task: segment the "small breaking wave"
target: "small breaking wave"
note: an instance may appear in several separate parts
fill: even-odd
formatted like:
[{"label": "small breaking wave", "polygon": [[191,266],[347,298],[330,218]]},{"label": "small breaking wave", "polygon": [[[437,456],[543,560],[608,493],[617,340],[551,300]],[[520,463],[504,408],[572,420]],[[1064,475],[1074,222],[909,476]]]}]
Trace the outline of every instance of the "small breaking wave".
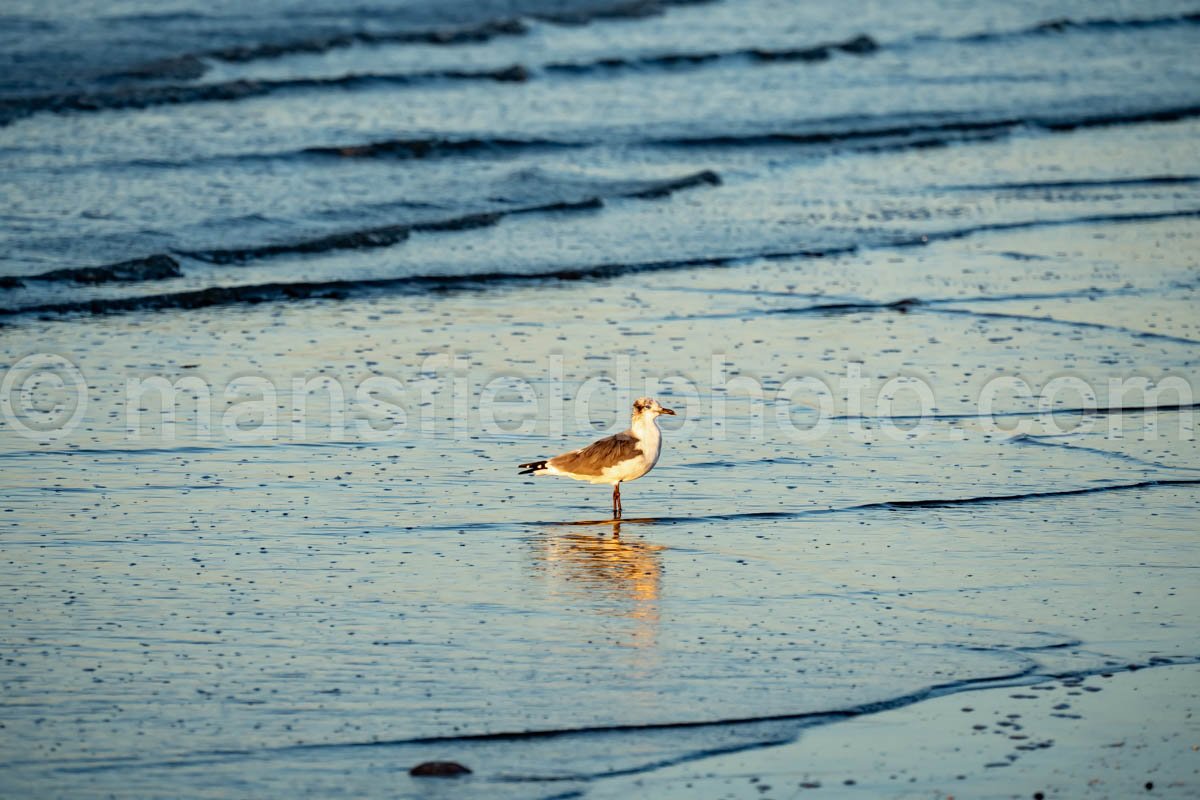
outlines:
[{"label": "small breaking wave", "polygon": [[1096,113],[1085,111],[1050,114],[1033,112],[1027,115],[996,117],[972,117],[966,114],[938,113],[915,117],[906,122],[893,116],[832,118],[814,121],[796,129],[747,133],[666,137],[652,140],[653,144],[683,147],[755,147],[769,145],[799,145],[832,144],[862,140],[906,140],[923,144],[950,143],[965,136],[1004,135],[1021,128],[1032,128],[1055,132],[1066,132],[1080,129],[1155,122],[1171,122],[1200,116],[1200,105],[1189,104],[1136,110]]},{"label": "small breaking wave", "polygon": [[[919,148],[1006,137],[1025,128],[1061,133],[1082,129],[1180,121],[1200,116],[1200,104],[1186,104],[1100,113],[1087,110],[994,117],[952,112],[894,115],[834,117],[806,121],[784,129],[739,133],[698,133],[639,138],[587,135],[544,138],[488,137],[456,137],[403,138],[307,148],[299,151],[238,156],[245,159],[286,158],[317,155],[326,157],[419,159],[535,152],[545,150],[596,147],[610,144],[692,148],[746,148],[768,146],[822,146],[868,150]],[[1132,180],[1126,185],[1159,185],[1196,183],[1200,178],[1193,176],[1154,176]],[[1085,188],[1089,182],[1076,182],[1069,184],[1030,184],[989,187],[976,186],[944,187],[950,189],[1012,188]],[[1120,182],[1098,181],[1094,185],[1125,185]]]},{"label": "small breaking wave", "polygon": [[[117,89],[16,97],[0,100],[0,126],[42,112],[87,112],[103,110],[140,109],[164,105],[205,102],[232,102],[286,90],[360,87],[372,84],[415,85],[437,80],[466,81],[524,82],[537,73],[580,75],[627,69],[674,69],[739,59],[762,63],[795,62],[824,62],[838,53],[867,57],[884,49],[903,49],[940,42],[978,43],[1075,31],[1139,30],[1200,23],[1200,11],[1183,14],[1132,18],[1054,19],[1012,31],[989,31],[948,38],[929,36],[883,44],[865,32],[844,40],[804,46],[777,48],[751,46],[727,50],[666,52],[632,56],[613,56],[578,62],[555,62],[532,66],[518,64],[496,69],[451,69],[410,73],[373,73],[266,80],[247,79],[204,85],[191,83],[145,86],[121,86]],[[453,45],[485,42],[498,37],[525,35],[529,27],[519,18],[507,18],[465,27],[382,32],[359,30],[290,41],[230,46],[200,53],[187,53],[138,64],[104,77],[102,83],[127,82],[192,81],[204,75],[211,61],[243,63],[292,55],[317,53],[358,45],[410,44]],[[569,15],[535,14],[529,18],[556,24],[582,24],[596,19],[645,16],[662,12],[664,6],[701,0],[638,0],[634,2],[573,12]]]},{"label": "small breaking wave", "polygon": [[[239,63],[276,59],[290,55],[317,54],[359,45],[418,45],[453,46],[484,43],[498,38],[523,36],[529,32],[529,25],[520,17],[504,17],[461,26],[444,26],[427,29],[371,30],[363,29],[243,45],[233,45],[196,53],[188,53],[138,64],[106,77],[110,80],[131,79],[135,80],[188,79],[200,77],[207,71],[206,60]],[[642,18],[661,14],[668,6],[698,4],[709,0],[626,0],[622,2],[592,4],[585,8],[556,13],[548,11],[528,15],[529,19],[551,24],[577,26],[604,19]]]},{"label": "small breaking wave", "polygon": [[[95,314],[174,309],[189,310],[221,305],[244,304],[298,300],[341,299],[384,293],[418,293],[481,289],[507,284],[567,282],[586,280],[604,280],[631,274],[709,267],[723,267],[755,260],[818,258],[848,254],[866,246],[900,248],[925,246],[935,241],[960,239],[980,233],[1077,224],[1126,223],[1200,217],[1200,208],[1177,211],[1118,215],[1095,215],[1056,220],[1036,220],[978,225],[897,239],[822,249],[800,248],[640,262],[613,262],[535,272],[495,271],[453,275],[421,275],[386,278],[308,282],[282,282],[254,285],[213,287],[199,290],[135,297],[103,298],[0,309],[0,316],[35,314]],[[903,313],[923,305],[916,297],[886,303],[846,302],[819,304],[793,309],[781,309],[777,313],[852,313],[858,311],[894,310]],[[273,245],[254,250],[210,251],[191,255],[218,263],[234,263],[241,257],[266,257],[286,252]],[[336,236],[367,236],[366,246],[384,246],[390,236],[406,236],[417,227],[430,232],[447,222],[433,222],[382,229],[374,234],[381,238],[372,241],[369,231]],[[715,173],[704,172],[676,180],[689,185],[709,184],[718,179]],[[529,207],[508,213],[529,213],[542,210],[556,210],[556,206]],[[288,252],[305,252],[295,248],[311,246],[308,241],[285,246]],[[493,223],[482,215],[475,215],[474,227]],[[664,190],[660,188],[641,188],[641,194]],[[619,196],[640,196],[632,189]],[[326,238],[312,242],[328,243]]]},{"label": "small breaking wave", "polygon": [[[517,196],[543,196],[544,200],[501,209],[470,212],[451,217],[405,222],[286,242],[217,249],[178,251],[178,255],[217,265],[231,265],[286,255],[308,255],[340,250],[381,248],[401,243],[414,233],[440,233],[471,230],[491,226],[510,216],[586,211],[603,208],[605,198],[659,199],[690,188],[721,185],[721,177],[710,169],[666,179],[599,180],[551,174],[538,170],[521,170],[507,177],[499,187]],[[98,313],[145,308],[195,308],[241,302],[250,303],[290,299],[344,297],[352,293],[400,285],[399,280],[434,291],[462,282],[475,284],[519,277],[515,272],[455,277],[428,276],[411,278],[317,283],[283,283],[246,287],[222,287],[133,298],[112,298],[39,305],[37,311],[83,311]],[[163,280],[182,276],[179,262],[169,254],[157,254],[107,265],[63,269],[35,275],[0,277],[0,289],[18,289],[30,282],[69,282],[91,284]],[[13,308],[0,311],[0,315],[15,313]],[[569,271],[559,273],[565,280]]]},{"label": "small breaking wave", "polygon": [[239,80],[221,83],[126,87],[107,91],[34,96],[0,100],[0,126],[40,112],[88,112],[129,109],[143,109],[152,107],[207,102],[229,102],[253,98],[288,90],[361,87],[379,84],[411,85],[442,81],[523,82],[529,77],[527,71],[518,64],[493,70],[442,70],[419,73],[373,74],[352,74],[330,78],[296,78],[276,80]]},{"label": "small breaking wave", "polygon": [[982,32],[958,37],[958,41],[971,42],[980,42],[1011,38],[1020,36],[1057,34],[1075,31],[1106,31],[1135,30],[1200,24],[1200,11],[1147,17],[1102,17],[1077,19],[1065,17],[1043,21],[1031,26],[1012,31],[1002,32]]},{"label": "small breaking wave", "polygon": [[592,210],[602,207],[604,198],[661,198],[678,191],[705,185],[711,186],[720,185],[720,177],[714,172],[707,170],[672,179],[613,183],[606,189],[597,187],[595,193],[509,209],[466,214],[445,219],[398,224],[345,232],[292,242],[238,248],[190,251],[181,254],[214,264],[231,264],[288,254],[311,254],[336,250],[387,247],[403,241],[413,233],[469,230],[492,225],[509,216],[540,213]]},{"label": "small breaking wave", "polygon": [[755,47],[721,51],[672,52],[641,56],[605,58],[582,62],[555,62],[545,65],[544,70],[553,73],[584,74],[608,70],[631,68],[665,68],[705,64],[723,60],[742,59],[764,62],[818,62],[828,60],[837,52],[855,55],[868,55],[880,50],[879,42],[864,33],[842,41],[819,44],[805,47],[772,49]]},{"label": "small breaking wave", "polygon": [[197,53],[188,53],[138,64],[106,76],[108,81],[125,80],[193,79],[201,76],[209,69],[206,62],[211,60],[238,63],[275,59],[290,55],[313,54],[359,45],[412,44],[449,46],[484,42],[504,36],[521,36],[528,32],[528,26],[518,19],[496,19],[475,25],[416,30],[376,31],[361,30],[282,41],[230,46]]},{"label": "small breaking wave", "polygon": [[583,143],[547,139],[485,138],[437,138],[413,138],[384,140],[358,145],[312,147],[300,152],[306,154],[354,158],[382,158],[417,159],[463,155],[492,154],[588,146]]},{"label": "small breaking wave", "polygon": [[138,282],[160,280],[182,276],[179,262],[169,255],[158,254],[107,265],[60,269],[28,276],[0,276],[0,288],[20,288],[27,282],[68,282],[93,285],[118,282]]}]

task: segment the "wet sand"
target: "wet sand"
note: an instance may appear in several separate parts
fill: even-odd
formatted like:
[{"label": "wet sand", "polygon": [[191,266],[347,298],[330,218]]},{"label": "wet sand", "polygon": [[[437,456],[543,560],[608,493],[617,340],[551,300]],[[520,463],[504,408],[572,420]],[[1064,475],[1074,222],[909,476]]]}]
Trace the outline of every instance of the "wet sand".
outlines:
[{"label": "wet sand", "polygon": [[[11,179],[0,241],[0,465],[1,795],[71,797],[527,797],[1080,796],[1195,795],[1200,469],[1195,440],[1200,309],[1200,176],[1195,14],[1176,3],[1013,3],[948,14],[917,0],[902,13],[875,5],[668,3],[640,9],[517,0],[467,8],[454,20],[415,4],[371,21],[311,3],[282,4],[294,26],[266,17],[124,15],[86,25],[28,8],[15,20],[28,42],[83,47],[74,68],[55,78],[30,55],[0,83],[0,164]],[[515,467],[623,429],[640,394],[675,408],[655,471],[622,489],[626,519],[610,521],[608,487],[517,476]],[[408,769],[429,760],[461,761],[473,774],[452,780],[410,778]],[[131,43],[126,58],[87,45],[120,34]]]},{"label": "wet sand", "polygon": [[[500,310],[491,291],[344,301],[26,322],[5,333],[10,353],[47,350],[75,357],[90,386],[87,416],[70,441],[9,440],[4,573],[9,625],[5,784],[19,791],[140,796],[187,785],[190,796],[299,793],[523,797],[599,792],[633,777],[706,774],[709,756],[797,739],[802,749],[868,723],[831,721],[916,702],[897,718],[923,714],[928,693],[967,692],[932,708],[972,706],[977,685],[1194,660],[1197,480],[1189,407],[1148,412],[1103,392],[1114,361],[1186,373],[1193,361],[1189,317],[1141,315],[1125,271],[1114,273],[1113,296],[1092,285],[1112,252],[1125,263],[1156,250],[1139,244],[1193,236],[1190,222],[1157,221],[1095,230],[1085,225],[862,254],[828,264],[831,286],[877,258],[894,269],[951,275],[997,251],[1098,253],[1056,262],[1055,289],[1074,280],[1065,265],[1081,265],[1087,304],[1065,303],[1041,323],[1043,299],[1005,299],[1007,316],[992,316],[976,273],[958,314],[886,307],[898,293],[876,281],[878,308],[773,314],[815,302],[795,294],[793,268],[767,263],[508,292]],[[899,437],[838,399],[828,431],[813,440],[788,440],[774,404],[739,395],[749,385],[720,386],[710,371],[714,352],[771,386],[820,363],[835,386],[849,352],[874,376],[896,375],[915,362],[939,391],[939,415]],[[698,395],[659,384],[653,391],[684,412],[667,427],[660,466],[623,492],[628,517],[613,534],[606,487],[516,478],[513,466],[621,424],[622,390],[640,394],[659,377],[662,351]],[[215,386],[258,373],[281,384],[277,402],[236,407],[238,427],[197,437],[193,399],[182,396],[175,440],[164,439],[154,393],[134,408],[140,439],[128,438],[128,376],[200,376]],[[370,438],[351,416],[335,433],[318,385],[299,426],[261,428],[270,410],[292,409],[291,376],[355,383],[378,372],[400,379],[404,427]],[[1038,386],[1068,362],[1099,389],[1098,410],[1039,417],[1034,397],[1005,396],[994,420],[971,415],[980,347],[993,370],[1010,362]],[[510,393],[491,407],[497,428],[481,433],[480,404],[468,402],[468,423],[456,428],[456,373],[476,398],[495,374],[518,375],[551,396],[572,396],[599,371],[591,402],[559,406],[560,418]],[[407,768],[433,758],[463,762],[475,773],[446,790],[410,781]],[[932,751],[888,751],[891,723],[861,735],[923,777]],[[989,750],[972,755],[962,796],[990,791]],[[1168,273],[1192,251],[1173,247],[1153,259]],[[741,780],[743,761],[720,760],[712,774]],[[866,784],[881,777],[854,760],[846,775]],[[790,404],[798,431],[814,422],[799,402]],[[1143,720],[1134,712],[1115,727],[1136,736]],[[1049,294],[1031,275],[1021,288],[1034,298]],[[1093,756],[1062,749],[1076,770]],[[1132,326],[1156,335],[1131,348]],[[1132,678],[1154,684],[1157,666]],[[927,741],[923,721],[906,738]]]},{"label": "wet sand", "polygon": [[717,757],[608,785],[588,797],[709,797],[1066,798],[1194,797],[1200,784],[1200,687],[1195,664],[1084,676],[988,688],[942,697],[805,732],[797,743]]}]

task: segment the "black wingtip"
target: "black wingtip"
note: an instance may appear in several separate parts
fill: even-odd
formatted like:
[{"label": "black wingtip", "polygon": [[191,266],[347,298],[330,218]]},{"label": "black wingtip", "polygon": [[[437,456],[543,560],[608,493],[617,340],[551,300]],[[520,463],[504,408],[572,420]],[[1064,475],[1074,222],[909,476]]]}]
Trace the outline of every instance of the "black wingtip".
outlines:
[{"label": "black wingtip", "polygon": [[521,470],[520,475],[532,474],[538,470],[545,468],[547,461],[543,460],[518,465],[518,469]]}]

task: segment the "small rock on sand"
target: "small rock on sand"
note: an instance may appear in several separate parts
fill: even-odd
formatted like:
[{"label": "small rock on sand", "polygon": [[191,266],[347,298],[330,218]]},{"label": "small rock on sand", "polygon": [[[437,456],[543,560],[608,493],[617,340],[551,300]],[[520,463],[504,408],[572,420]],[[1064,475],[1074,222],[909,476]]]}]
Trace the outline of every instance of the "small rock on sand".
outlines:
[{"label": "small rock on sand", "polygon": [[429,761],[415,766],[409,770],[409,775],[423,777],[455,777],[472,773],[471,769],[459,763],[450,761]]}]

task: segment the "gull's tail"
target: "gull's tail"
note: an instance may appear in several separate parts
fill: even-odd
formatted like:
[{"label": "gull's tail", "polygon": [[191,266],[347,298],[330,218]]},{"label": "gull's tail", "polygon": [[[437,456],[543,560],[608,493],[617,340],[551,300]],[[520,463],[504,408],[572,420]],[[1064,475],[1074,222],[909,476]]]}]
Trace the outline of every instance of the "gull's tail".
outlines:
[{"label": "gull's tail", "polygon": [[520,475],[535,474],[540,470],[546,469],[547,464],[547,460],[541,460],[518,465],[519,473]]}]

